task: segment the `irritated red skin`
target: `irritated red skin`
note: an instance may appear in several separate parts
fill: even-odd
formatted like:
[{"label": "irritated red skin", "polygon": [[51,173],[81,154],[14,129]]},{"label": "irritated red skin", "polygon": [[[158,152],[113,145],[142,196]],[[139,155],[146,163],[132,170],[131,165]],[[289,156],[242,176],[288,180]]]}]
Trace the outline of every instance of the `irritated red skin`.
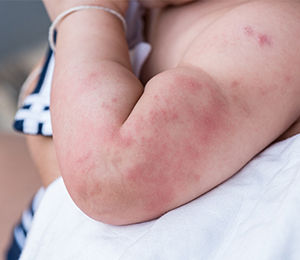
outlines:
[{"label": "irritated red skin", "polygon": [[272,42],[270,37],[268,35],[264,34],[259,34],[258,39],[259,41],[259,45],[262,47],[267,46],[272,46]]},{"label": "irritated red skin", "polygon": [[[97,220],[116,225],[138,222],[154,218],[197,197],[219,183],[218,179],[214,185],[214,178],[207,175],[207,169],[211,169],[211,150],[215,149],[231,128],[228,120],[230,113],[226,99],[212,80],[202,75],[201,83],[194,74],[188,75],[180,70],[178,72],[159,78],[147,86],[144,96],[137,104],[123,125],[109,125],[98,130],[92,127],[87,127],[90,135],[96,136],[90,140],[98,140],[97,144],[91,145],[92,149],[86,149],[85,154],[79,158],[73,157],[72,161],[77,173],[69,173],[76,176],[77,184],[71,179],[73,190],[69,192],[77,204],[86,214]],[[111,104],[102,108],[109,112]],[[141,100],[144,110],[138,107]],[[212,178],[212,182],[206,180]],[[96,138],[99,131],[100,136]],[[152,90],[147,92],[147,88]],[[205,182],[209,183],[206,187]]]},{"label": "irritated red skin", "polygon": [[250,26],[245,26],[244,29],[245,33],[249,36],[253,36],[254,34],[253,28]]},{"label": "irritated red skin", "polygon": [[[151,91],[145,91],[139,100],[140,91],[134,90],[138,83],[125,76],[123,88],[119,86],[123,68],[117,64],[127,64],[120,48],[112,48],[103,41],[103,47],[108,47],[107,51],[112,50],[109,55],[99,55],[95,62],[111,56],[114,62],[105,70],[111,76],[92,74],[90,80],[84,79],[75,85],[83,84],[90,94],[82,91],[73,96],[83,103],[92,102],[84,122],[87,130],[83,129],[81,122],[75,116],[72,123],[78,133],[74,134],[76,141],[64,143],[76,145],[72,149],[78,148],[79,152],[73,155],[72,161],[68,162],[69,156],[60,155],[61,165],[67,165],[63,175],[68,171],[69,177],[64,179],[70,183],[66,186],[73,188],[79,205],[93,218],[116,224],[132,223],[154,217],[179,205],[187,202],[228,178],[256,153],[271,141],[283,126],[274,122],[282,121],[286,114],[280,113],[281,117],[276,120],[272,119],[269,109],[280,112],[273,103],[275,99],[269,98],[270,108],[265,104],[253,101],[255,97],[261,101],[260,88],[261,94],[270,93],[263,90],[266,86],[263,80],[275,79],[275,85],[278,80],[278,72],[285,70],[271,66],[281,62],[274,56],[269,70],[262,65],[265,60],[262,54],[270,51],[275,44],[280,46],[279,35],[267,29],[268,21],[258,19],[252,22],[263,26],[241,26],[232,39],[226,38],[223,46],[217,38],[215,42],[204,39],[211,34],[203,32],[200,38],[192,41],[196,42],[183,48],[186,52],[178,66],[186,66],[188,72],[180,73],[176,70],[170,75],[150,85]],[[235,96],[235,103],[230,95],[230,108],[213,82],[203,75],[192,76],[190,65],[198,67],[211,74],[224,87],[230,88],[232,77],[237,77],[239,82],[231,85],[237,89],[241,81],[245,91]],[[219,26],[222,19],[217,19],[216,24],[208,30],[212,33],[220,31],[219,35],[230,35],[238,21],[241,21],[241,13],[228,15],[229,23]],[[74,39],[67,32],[74,28],[74,23],[65,23],[65,37],[61,38],[62,53],[70,47],[64,43],[63,39]],[[264,126],[262,120],[264,116],[278,129],[265,128],[268,130],[253,134],[259,127]],[[69,55],[70,59],[61,59],[61,68],[78,60]],[[119,110],[110,111],[122,102],[111,100],[115,97],[128,100],[128,104],[118,106]],[[212,45],[211,49],[202,48],[202,53],[195,49],[202,40],[208,45]],[[239,106],[253,115],[247,121],[241,115]],[[90,63],[95,53],[87,52],[84,58]],[[243,102],[247,93],[253,93],[251,102]],[[64,142],[64,138],[69,138],[67,133],[62,133],[57,143]],[[276,20],[269,17],[273,28],[280,28]],[[248,66],[239,66],[240,54],[245,65],[253,57]],[[233,48],[240,43],[242,37],[245,49]],[[247,146],[239,155],[239,149],[244,140]],[[252,18],[251,9],[245,13],[245,19]],[[56,124],[58,129],[60,123],[67,125],[60,117]],[[78,102],[69,102],[76,111]],[[107,104],[96,101],[100,97],[107,97],[103,99]],[[65,112],[73,111],[66,106],[62,106]],[[87,135],[89,140],[87,146],[84,139]],[[65,96],[57,94],[59,101]],[[109,84],[109,88],[104,87],[106,80]],[[124,49],[127,58],[128,52],[125,45]],[[274,79],[269,73],[274,70]],[[274,98],[278,95],[278,90],[275,90]],[[123,95],[116,96],[123,89]],[[129,211],[122,211],[127,205]],[[68,148],[63,149],[55,149],[65,152]],[[57,92],[65,87],[57,87]],[[171,68],[166,65],[159,68]],[[75,93],[73,87],[69,93]],[[261,109],[259,113],[253,107]],[[284,31],[282,36],[289,36]],[[105,95],[100,95],[102,88]],[[106,93],[105,89],[114,90]],[[246,82],[253,86],[245,86]],[[251,80],[257,76],[257,81]],[[240,75],[246,76],[241,80]],[[81,34],[76,32],[75,37]],[[73,78],[73,73],[68,77]],[[111,35],[117,39],[117,35]],[[288,100],[286,95],[284,101]]]},{"label": "irritated red skin", "polygon": [[[172,98],[168,99],[167,95],[162,95],[158,104],[153,106],[145,115],[135,117],[131,125],[133,126],[129,134],[134,141],[133,145],[135,150],[142,158],[137,162],[124,169],[124,173],[130,186],[137,187],[141,187],[140,191],[140,197],[144,198],[144,210],[149,212],[152,211],[160,214],[169,209],[171,204],[178,199],[179,193],[190,186],[188,185],[199,183],[201,172],[204,172],[206,167],[206,161],[209,155],[208,150],[214,145],[216,141],[215,137],[228,127],[225,116],[228,112],[225,101],[219,96],[213,86],[205,84],[200,84],[197,80],[181,75],[177,75],[175,81],[179,88],[170,87],[169,91],[173,91]],[[127,133],[127,137],[116,145],[124,146],[129,135]],[[199,96],[206,96],[206,101],[201,102]],[[198,99],[199,103],[188,102],[195,98]],[[156,103],[158,99],[155,94],[152,102]],[[183,98],[186,102],[181,102]]]},{"label": "irritated red skin", "polygon": [[290,75],[288,75],[284,76],[284,78],[285,82],[289,84],[290,82],[291,84],[292,78]]},{"label": "irritated red skin", "polygon": [[250,25],[244,27],[244,32],[248,37],[255,38],[258,43],[260,47],[264,47],[266,46],[271,47],[272,45],[272,40],[270,36],[266,34],[262,33],[259,33],[255,31]]}]

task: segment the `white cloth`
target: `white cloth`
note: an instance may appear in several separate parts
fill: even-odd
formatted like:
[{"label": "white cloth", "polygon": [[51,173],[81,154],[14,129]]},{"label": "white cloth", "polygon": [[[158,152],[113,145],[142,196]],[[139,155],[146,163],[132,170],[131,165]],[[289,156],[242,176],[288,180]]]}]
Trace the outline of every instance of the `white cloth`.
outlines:
[{"label": "white cloth", "polygon": [[131,260],[202,260],[296,260],[300,260],[300,134],[273,145],[257,156],[235,176],[213,190],[193,201],[166,214],[158,219],[144,223],[120,227],[103,224],[92,220],[83,214],[74,204],[67,193],[62,179],[58,179],[48,188],[37,212],[21,260],[80,259]]}]

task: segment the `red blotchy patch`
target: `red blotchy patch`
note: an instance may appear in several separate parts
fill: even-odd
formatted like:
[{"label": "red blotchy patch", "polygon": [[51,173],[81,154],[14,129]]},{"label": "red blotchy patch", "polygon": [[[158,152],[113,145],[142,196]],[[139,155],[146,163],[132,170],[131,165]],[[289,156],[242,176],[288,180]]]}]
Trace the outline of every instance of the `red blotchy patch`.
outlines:
[{"label": "red blotchy patch", "polygon": [[[164,143],[157,144],[153,138],[145,139],[147,149],[142,153],[146,153],[145,161],[134,165],[127,170],[126,174],[128,182],[134,184],[134,187],[140,187],[140,197],[144,200],[145,204],[144,206],[146,211],[159,212],[163,208],[168,207],[167,205],[171,202],[174,197],[174,186],[176,182],[173,178],[170,177],[170,163],[166,152],[169,150]],[[175,176],[178,176],[178,173],[174,173]]]},{"label": "red blotchy patch", "polygon": [[[135,152],[138,156],[138,160],[126,169],[124,174],[129,184],[140,192],[141,201],[145,201],[144,207],[146,211],[153,212],[158,212],[169,207],[174,201],[178,201],[182,190],[195,187],[200,179],[202,172],[205,172],[208,163],[210,152],[218,143],[219,135],[227,135],[229,123],[227,119],[228,111],[227,99],[222,96],[212,83],[206,85],[205,81],[200,83],[195,79],[188,79],[184,76],[180,75],[175,80],[178,87],[174,88],[170,87],[170,91],[173,91],[172,99],[164,100],[148,112],[143,114],[144,118],[143,123],[146,131],[138,131],[137,139],[138,141],[138,150]],[[135,124],[140,124],[140,118],[135,118]]]},{"label": "red blotchy patch", "polygon": [[77,171],[80,175],[81,176],[85,178],[89,173],[93,172],[96,166],[96,162],[93,159],[92,152],[91,150],[84,153],[79,153],[77,156],[77,158],[74,158],[74,169],[77,169]]},{"label": "red blotchy patch", "polygon": [[118,146],[116,147],[127,148],[135,143],[135,140],[133,136],[129,133],[125,133],[121,131],[120,132],[115,134],[113,137],[114,144]]},{"label": "red blotchy patch", "polygon": [[161,100],[159,99],[161,98],[157,95],[154,95],[154,99],[157,101]]},{"label": "red blotchy patch", "polygon": [[184,91],[188,91],[188,93],[195,95],[203,88],[203,85],[195,78],[188,77],[184,75],[179,74],[174,77],[174,80],[175,84],[179,85]]},{"label": "red blotchy patch", "polygon": [[121,147],[127,147],[131,146],[134,142],[134,140],[131,136],[127,136],[125,137],[121,137],[120,136],[118,145]]},{"label": "red blotchy patch", "polygon": [[110,107],[112,106],[104,102],[101,103],[101,108],[105,109],[106,110],[111,110],[112,107]]},{"label": "red blotchy patch", "polygon": [[244,33],[249,37],[254,37],[258,42],[260,46],[261,47],[268,46],[272,46],[272,42],[271,37],[265,34],[260,33],[256,33],[252,27],[250,26],[245,26],[244,29]]},{"label": "red blotchy patch", "polygon": [[160,110],[156,110],[150,111],[149,115],[150,121],[154,124],[169,123],[173,123],[178,120],[179,116],[178,115],[175,111],[171,111],[166,109],[158,109]]},{"label": "red blotchy patch", "polygon": [[198,82],[194,80],[185,80],[187,81],[183,83],[185,83],[184,86],[187,89],[192,93],[194,94],[198,94],[196,93],[202,88],[202,84],[201,84]]},{"label": "red blotchy patch", "polygon": [[270,46],[272,45],[272,41],[271,41],[270,37],[264,34],[261,34],[258,36],[259,44],[261,47],[268,45],[266,46]]},{"label": "red blotchy patch", "polygon": [[251,26],[248,26],[244,27],[244,29],[245,33],[249,36],[253,36],[254,34],[253,28]]},{"label": "red blotchy patch", "polygon": [[287,75],[286,77],[285,75],[285,79],[286,83],[290,83],[291,81],[291,76]]},{"label": "red blotchy patch", "polygon": [[238,87],[240,84],[240,82],[236,80],[234,80],[233,82],[232,80],[231,86],[234,88]]},{"label": "red blotchy patch", "polygon": [[189,156],[192,161],[199,160],[200,156],[200,154],[199,150],[195,147],[194,146],[194,145],[187,143],[184,149],[184,153],[188,156]]}]

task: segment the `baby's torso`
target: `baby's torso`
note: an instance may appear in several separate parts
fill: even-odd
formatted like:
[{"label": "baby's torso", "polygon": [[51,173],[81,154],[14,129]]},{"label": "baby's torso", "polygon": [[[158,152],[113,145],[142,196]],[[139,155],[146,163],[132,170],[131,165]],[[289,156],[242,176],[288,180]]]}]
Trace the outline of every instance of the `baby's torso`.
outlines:
[{"label": "baby's torso", "polygon": [[147,82],[152,77],[158,73],[176,66],[188,48],[191,42],[205,30],[215,21],[227,12],[239,5],[248,2],[252,2],[254,1],[236,0],[209,0],[205,1],[197,1],[183,6],[175,7],[170,7],[162,9],[153,10],[147,15],[146,24],[146,36],[147,40],[152,46],[153,50],[143,68],[141,77],[143,82]]}]

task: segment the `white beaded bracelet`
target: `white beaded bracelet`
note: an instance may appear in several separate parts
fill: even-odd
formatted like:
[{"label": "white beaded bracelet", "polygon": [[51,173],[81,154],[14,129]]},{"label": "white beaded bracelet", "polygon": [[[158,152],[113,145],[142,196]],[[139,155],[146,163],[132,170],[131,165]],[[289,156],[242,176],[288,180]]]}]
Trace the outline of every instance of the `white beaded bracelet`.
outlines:
[{"label": "white beaded bracelet", "polygon": [[49,28],[48,40],[49,42],[50,47],[54,53],[55,51],[55,46],[54,39],[55,29],[56,27],[65,17],[74,12],[81,11],[79,10],[94,9],[104,11],[114,15],[118,18],[120,19],[123,24],[125,32],[126,32],[127,27],[125,18],[118,12],[112,9],[106,7],[87,5],[80,5],[82,6],[77,6],[69,9],[65,11],[56,17]]}]

